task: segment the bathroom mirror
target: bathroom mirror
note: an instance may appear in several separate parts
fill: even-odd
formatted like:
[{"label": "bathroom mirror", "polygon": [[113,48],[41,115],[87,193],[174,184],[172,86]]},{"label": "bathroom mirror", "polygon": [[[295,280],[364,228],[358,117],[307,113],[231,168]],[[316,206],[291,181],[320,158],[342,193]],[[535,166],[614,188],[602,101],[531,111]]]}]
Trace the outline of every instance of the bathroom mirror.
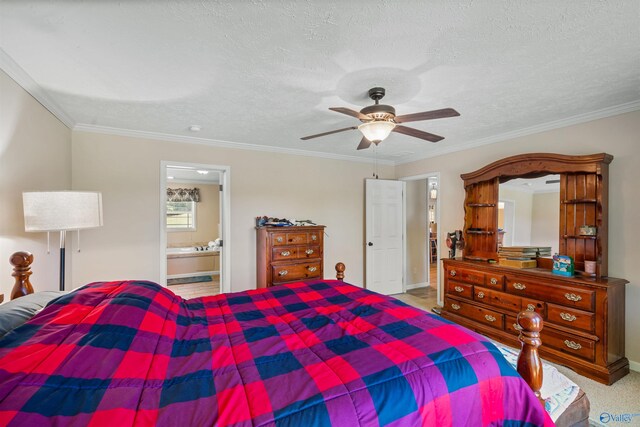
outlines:
[{"label": "bathroom mirror", "polygon": [[558,252],[559,217],[560,207],[560,175],[546,175],[541,177],[528,179],[516,178],[499,184],[498,221],[498,243],[502,246],[547,246],[552,248],[551,253]]}]

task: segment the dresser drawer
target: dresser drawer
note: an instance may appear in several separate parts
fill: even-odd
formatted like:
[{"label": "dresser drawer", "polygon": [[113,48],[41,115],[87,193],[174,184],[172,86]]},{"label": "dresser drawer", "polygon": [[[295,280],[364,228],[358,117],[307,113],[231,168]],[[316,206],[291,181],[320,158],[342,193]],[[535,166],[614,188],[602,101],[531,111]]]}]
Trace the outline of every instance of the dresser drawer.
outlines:
[{"label": "dresser drawer", "polygon": [[595,317],[593,313],[552,304],[548,304],[547,310],[548,316],[547,315],[548,321],[560,325],[584,330],[585,331],[593,333],[595,328]]},{"label": "dresser drawer", "polygon": [[485,275],[485,281],[484,285],[485,287],[500,291],[504,290],[504,280],[505,278],[503,274],[487,273]]},{"label": "dresser drawer", "polygon": [[322,244],[322,238],[323,236],[321,231],[312,231],[314,232],[309,232],[307,235],[307,243],[314,244]]},{"label": "dresser drawer", "polygon": [[279,260],[294,259],[298,257],[298,248],[294,246],[280,246],[272,249],[272,258],[275,262],[275,260]]},{"label": "dresser drawer", "polygon": [[316,258],[321,257],[321,250],[319,246],[304,246],[299,248],[298,253],[298,258]]},{"label": "dresser drawer", "polygon": [[521,311],[534,311],[541,315],[544,318],[546,318],[545,302],[537,300],[528,298],[522,298],[522,302]]},{"label": "dresser drawer", "polygon": [[445,306],[449,311],[474,320],[478,322],[494,328],[502,330],[504,327],[504,315],[500,313],[490,310],[478,307],[472,304],[449,298],[445,299]]},{"label": "dresser drawer", "polygon": [[473,299],[473,285],[468,284],[452,280],[448,280],[447,291],[450,294],[469,299]]},{"label": "dresser drawer", "polygon": [[560,351],[564,353],[571,354],[582,358],[591,361],[595,360],[595,342],[591,340],[555,330],[551,328],[542,329],[541,338],[543,345]]},{"label": "dresser drawer", "polygon": [[515,335],[519,335],[521,330],[521,328],[517,322],[517,317],[513,316],[506,316],[505,319],[505,330]]},{"label": "dresser drawer", "polygon": [[535,282],[528,279],[506,276],[507,292],[517,295],[526,296],[567,306],[593,311],[594,307],[594,303],[595,291],[588,289],[567,287],[551,284],[546,284],[543,282]]},{"label": "dresser drawer", "polygon": [[455,279],[456,281],[460,281],[473,284],[484,285],[485,279],[485,274],[478,271],[452,267],[453,268],[448,268],[446,274],[449,279]]},{"label": "dresser drawer", "polygon": [[321,277],[322,271],[320,262],[311,262],[309,263],[290,264],[276,265],[272,266],[272,279],[273,283],[281,283],[312,278]]},{"label": "dresser drawer", "polygon": [[516,296],[486,288],[475,287],[474,294],[474,300],[499,308],[505,309],[514,312],[519,312],[521,309],[521,297]]}]

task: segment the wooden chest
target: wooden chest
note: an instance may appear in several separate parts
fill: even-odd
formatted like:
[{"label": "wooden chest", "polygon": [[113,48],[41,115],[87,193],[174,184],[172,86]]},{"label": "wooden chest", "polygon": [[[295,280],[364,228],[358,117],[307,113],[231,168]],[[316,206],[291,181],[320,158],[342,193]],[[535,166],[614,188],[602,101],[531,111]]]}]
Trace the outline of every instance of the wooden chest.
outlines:
[{"label": "wooden chest", "polygon": [[548,270],[538,269],[523,270],[514,268],[497,266],[481,262],[444,259],[445,299],[442,315],[446,318],[502,342],[518,346],[519,326],[516,321],[517,313],[524,310],[536,311],[544,317],[544,327],[541,334],[542,344],[539,351],[543,357],[567,366],[581,374],[605,384],[611,384],[630,372],[628,360],[624,357],[625,343],[625,288],[626,280],[613,278],[591,278],[565,277],[554,275]]},{"label": "wooden chest", "polygon": [[257,227],[257,287],[262,288],[295,281],[323,277],[323,242],[324,226],[303,226],[299,227]]}]

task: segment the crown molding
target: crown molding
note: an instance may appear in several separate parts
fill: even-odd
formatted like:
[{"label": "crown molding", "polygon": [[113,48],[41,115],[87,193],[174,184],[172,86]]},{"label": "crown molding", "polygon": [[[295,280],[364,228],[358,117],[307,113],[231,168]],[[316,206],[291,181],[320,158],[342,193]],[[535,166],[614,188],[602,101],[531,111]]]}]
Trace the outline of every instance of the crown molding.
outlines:
[{"label": "crown molding", "polygon": [[[322,158],[372,164],[376,162],[376,159],[330,153],[255,144],[232,142],[228,141],[204,138],[169,134],[157,132],[142,131],[110,127],[86,124],[79,123],[73,127],[72,131],[95,133],[164,141],[171,142],[185,143],[203,145],[213,147],[237,149],[276,153],[310,157]],[[388,160],[383,160],[377,159],[378,164],[394,166],[395,162]]]},{"label": "crown molding", "polygon": [[407,156],[400,159],[395,162],[396,166],[451,153],[479,147],[503,141],[517,138],[578,124],[640,110],[640,100],[636,100],[631,102],[569,117],[533,126],[488,137],[469,141],[449,147],[438,148],[430,153],[411,157]]},{"label": "crown molding", "polygon": [[70,129],[74,128],[75,122],[46,92],[25,70],[21,67],[0,47],[0,68],[11,78],[26,91],[37,101]]}]

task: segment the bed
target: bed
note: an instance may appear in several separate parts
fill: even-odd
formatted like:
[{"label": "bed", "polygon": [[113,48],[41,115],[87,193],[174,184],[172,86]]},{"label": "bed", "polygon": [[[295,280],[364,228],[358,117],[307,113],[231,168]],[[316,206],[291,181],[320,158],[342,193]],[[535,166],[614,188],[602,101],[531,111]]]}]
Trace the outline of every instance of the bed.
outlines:
[{"label": "bed", "polygon": [[[531,388],[489,340],[462,327],[391,298],[336,280],[316,280],[236,293],[184,300],[157,284],[142,281],[98,282],[56,298],[32,319],[0,339],[0,425],[114,425],[129,425],[306,426],[523,425],[530,426],[553,425]],[[535,326],[525,333],[537,334],[535,320],[522,319],[523,326]],[[536,342],[525,344],[526,352],[535,353]],[[536,376],[536,366],[527,366],[529,376]]]}]

